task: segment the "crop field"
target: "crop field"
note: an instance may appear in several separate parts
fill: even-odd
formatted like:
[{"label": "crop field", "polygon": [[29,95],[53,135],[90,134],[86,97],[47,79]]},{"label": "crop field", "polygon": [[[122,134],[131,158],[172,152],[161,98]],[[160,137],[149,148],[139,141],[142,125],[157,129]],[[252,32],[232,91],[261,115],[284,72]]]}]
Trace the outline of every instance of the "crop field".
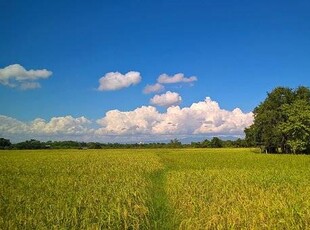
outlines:
[{"label": "crop field", "polygon": [[0,229],[310,229],[310,157],[305,155],[272,155],[255,153],[249,149],[185,149],[103,150],[50,150],[0,151]]}]

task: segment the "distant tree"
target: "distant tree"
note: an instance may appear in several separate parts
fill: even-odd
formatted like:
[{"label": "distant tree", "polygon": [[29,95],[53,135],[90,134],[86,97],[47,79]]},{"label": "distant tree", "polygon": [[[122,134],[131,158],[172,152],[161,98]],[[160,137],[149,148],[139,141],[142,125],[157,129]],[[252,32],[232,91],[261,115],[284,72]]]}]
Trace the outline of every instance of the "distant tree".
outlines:
[{"label": "distant tree", "polygon": [[88,142],[86,146],[90,149],[101,149],[102,148],[100,143],[96,142],[89,142],[89,144]]},{"label": "distant tree", "polygon": [[235,147],[248,147],[248,145],[245,139],[238,138],[237,140],[233,141],[234,148]]},{"label": "distant tree", "polygon": [[213,148],[219,148],[223,147],[223,143],[221,139],[217,137],[213,137],[210,142],[210,147]]},{"label": "distant tree", "polygon": [[0,139],[0,149],[5,149],[11,147],[12,144],[11,143],[9,139],[1,138]]},{"label": "distant tree", "polygon": [[182,147],[182,143],[177,139],[176,138],[172,140],[170,140],[170,144],[169,142],[168,146],[174,148]]},{"label": "distant tree", "polygon": [[211,147],[211,142],[207,139],[205,139],[202,143],[201,141],[201,146],[202,148],[206,148]]}]

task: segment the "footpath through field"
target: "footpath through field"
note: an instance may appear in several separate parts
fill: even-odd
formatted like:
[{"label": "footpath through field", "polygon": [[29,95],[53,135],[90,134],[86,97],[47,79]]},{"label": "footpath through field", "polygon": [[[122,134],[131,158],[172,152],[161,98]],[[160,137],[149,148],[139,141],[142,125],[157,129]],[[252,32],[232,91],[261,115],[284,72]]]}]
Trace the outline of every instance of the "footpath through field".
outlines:
[{"label": "footpath through field", "polygon": [[162,168],[151,173],[149,176],[152,183],[150,191],[151,197],[152,198],[149,204],[150,210],[151,229],[165,229],[167,230],[172,229],[177,229],[179,224],[180,220],[178,220],[174,214],[174,210],[169,204],[169,199],[167,195],[167,173],[177,169],[179,165],[175,157],[169,157],[169,150],[165,152],[161,151],[156,154],[159,160],[163,167]]}]

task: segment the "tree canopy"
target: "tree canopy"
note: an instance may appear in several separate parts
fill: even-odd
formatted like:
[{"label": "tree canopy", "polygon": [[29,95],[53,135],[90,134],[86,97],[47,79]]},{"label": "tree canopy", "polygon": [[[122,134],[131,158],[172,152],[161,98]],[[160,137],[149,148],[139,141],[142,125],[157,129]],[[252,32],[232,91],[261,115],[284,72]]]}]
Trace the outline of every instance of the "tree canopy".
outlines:
[{"label": "tree canopy", "polygon": [[271,92],[267,94],[267,99],[254,109],[254,123],[249,128],[245,129],[246,141],[251,144],[259,146],[267,152],[294,153],[310,153],[310,91],[308,87],[301,86],[296,89],[292,89],[283,87],[277,87]]}]

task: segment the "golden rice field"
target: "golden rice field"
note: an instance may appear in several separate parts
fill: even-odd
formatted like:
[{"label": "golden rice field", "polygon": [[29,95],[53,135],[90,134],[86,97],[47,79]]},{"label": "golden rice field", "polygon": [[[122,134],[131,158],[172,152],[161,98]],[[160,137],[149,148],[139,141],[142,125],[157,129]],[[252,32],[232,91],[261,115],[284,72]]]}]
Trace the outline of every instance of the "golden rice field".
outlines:
[{"label": "golden rice field", "polygon": [[0,151],[0,229],[310,229],[310,155],[275,155],[257,154],[248,149],[161,149],[127,150],[70,150]]}]

